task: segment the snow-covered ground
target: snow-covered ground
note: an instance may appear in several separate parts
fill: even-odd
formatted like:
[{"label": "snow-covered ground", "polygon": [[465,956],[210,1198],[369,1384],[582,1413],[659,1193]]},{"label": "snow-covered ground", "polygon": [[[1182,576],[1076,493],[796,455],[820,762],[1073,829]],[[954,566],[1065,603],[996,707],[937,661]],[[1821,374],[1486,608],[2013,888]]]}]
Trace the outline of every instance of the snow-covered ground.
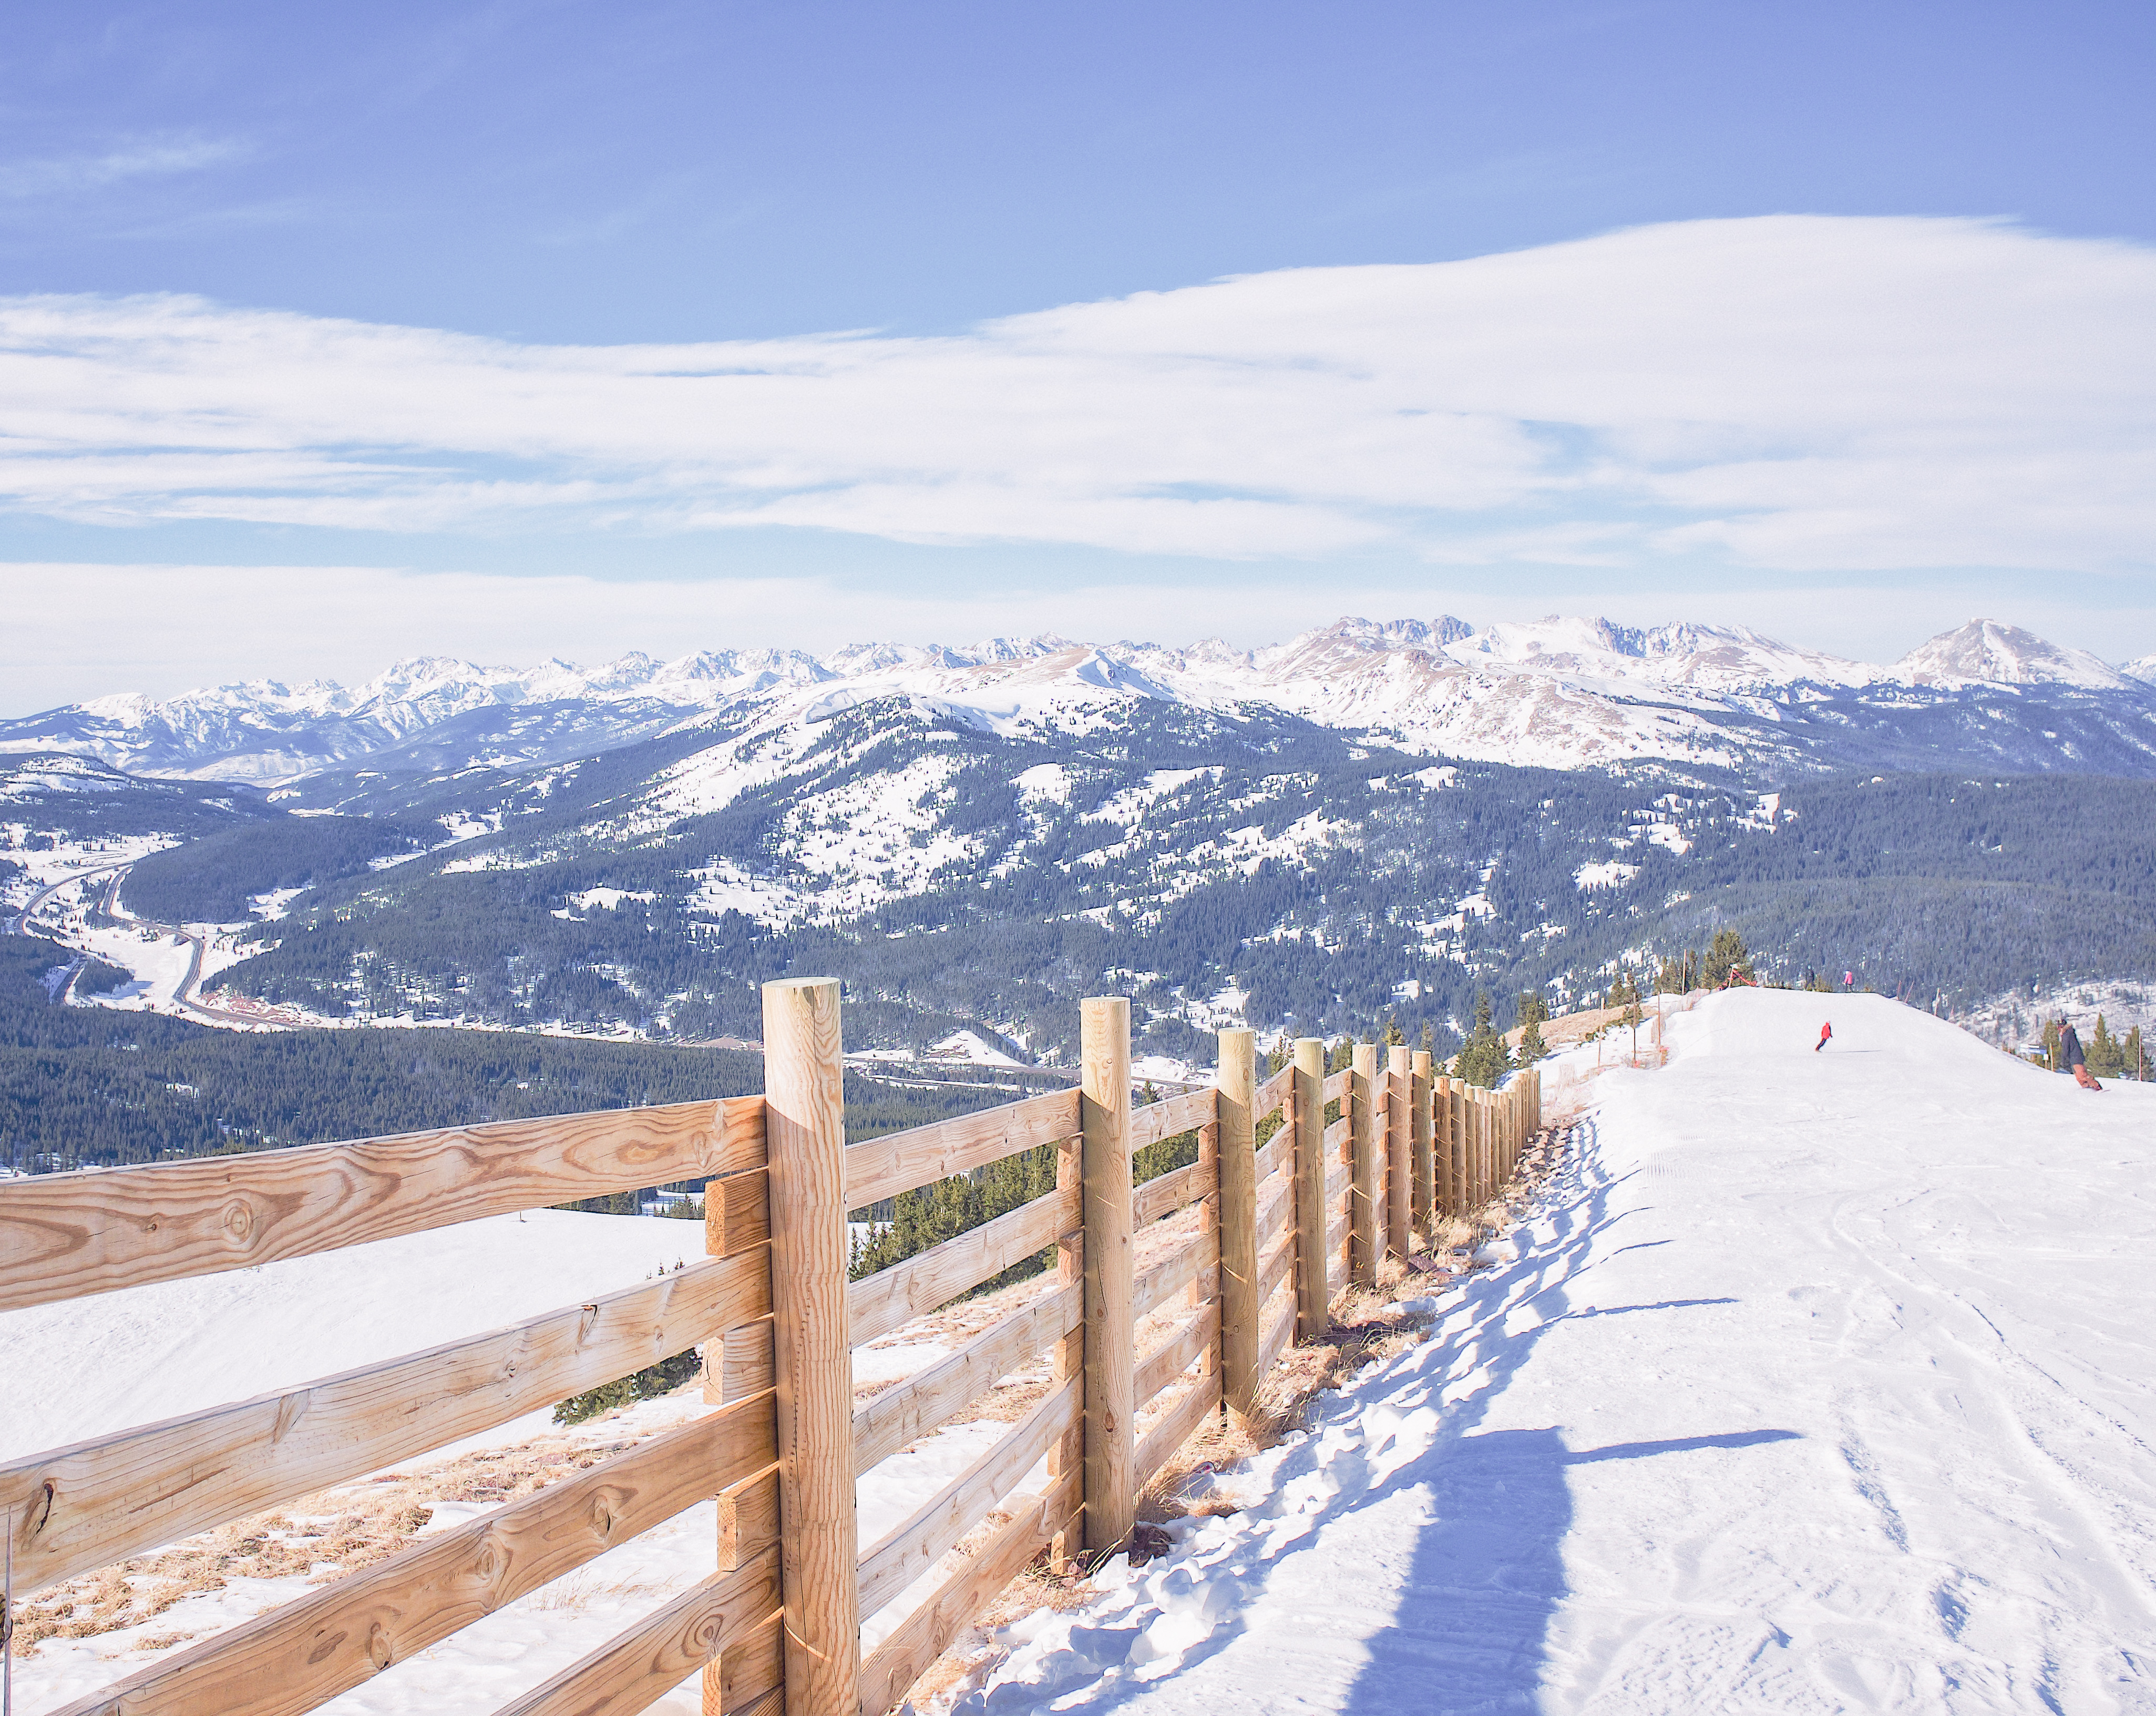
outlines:
[{"label": "snow-covered ground", "polygon": [[[1028,1616],[998,1636],[1002,1655],[965,1700],[996,1711],[2156,1711],[2156,1088],[2118,1085],[2092,1095],[1885,998],[1746,991],[1714,997],[1669,1021],[1670,1064],[1590,1075],[1548,1085],[1589,1102],[1573,1153],[1521,1223],[1484,1247],[1486,1266],[1441,1296],[1410,1302],[1430,1337],[1312,1404],[1308,1430],[1215,1482],[1242,1511],[1178,1524],[1174,1552],[1137,1573],[1113,1563],[1089,1608]],[[330,1372],[627,1284],[693,1251],[698,1232],[683,1222],[533,1213],[282,1266],[0,1317],[0,1377],[67,1377],[66,1387],[0,1400],[0,1448],[8,1454]],[[618,1550],[337,1701],[341,1712],[486,1708],[542,1678],[711,1569],[713,1522],[704,1508]],[[133,1638],[47,1640],[17,1673],[24,1716],[35,1716],[146,1661]],[[881,1466],[862,1483],[862,1540],[871,1541],[1000,1428],[965,1425]],[[238,1581],[170,1610],[146,1631],[162,1635],[225,1623],[303,1587]],[[921,1338],[860,1356],[865,1376],[903,1375],[946,1349]],[[678,1395],[608,1423],[608,1437],[701,1409]],[[1835,1025],[1827,1052],[1811,1052],[1822,1016]],[[693,1687],[655,1708],[687,1716]]]},{"label": "snow-covered ground", "polygon": [[[1432,1338],[1317,1400],[1310,1429],[1223,1482],[1245,1511],[1182,1526],[1178,1548],[1080,1613],[1029,1616],[1001,1637],[1011,1654],[966,1701],[993,1711],[1296,1712],[2122,1711],[2156,1709],[2156,1089],[2115,1085],[2093,1096],[1887,999],[1739,991],[1672,1021],[1667,1068],[1604,1073],[1583,1143],[1528,1220],[1487,1249],[1492,1266],[1427,1309]],[[1836,1029],[1827,1052],[1810,1051],[1822,1015]]]}]

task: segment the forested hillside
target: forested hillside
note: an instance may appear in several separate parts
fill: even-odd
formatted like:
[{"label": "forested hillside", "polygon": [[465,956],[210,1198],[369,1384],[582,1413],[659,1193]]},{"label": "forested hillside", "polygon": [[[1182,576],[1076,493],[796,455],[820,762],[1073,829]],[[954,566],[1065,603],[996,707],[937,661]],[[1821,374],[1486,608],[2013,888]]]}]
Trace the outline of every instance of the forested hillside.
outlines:
[{"label": "forested hillside", "polygon": [[[752,1053],[582,1040],[525,1033],[373,1029],[239,1034],[151,1014],[49,1004],[41,977],[70,958],[70,951],[35,936],[0,937],[0,1164],[22,1169],[150,1161],[163,1157],[331,1140],[494,1120],[710,1098],[762,1089],[762,1057]],[[1009,1092],[985,1086],[898,1087],[850,1071],[844,1083],[850,1132],[857,1138],[1009,1100]]]}]

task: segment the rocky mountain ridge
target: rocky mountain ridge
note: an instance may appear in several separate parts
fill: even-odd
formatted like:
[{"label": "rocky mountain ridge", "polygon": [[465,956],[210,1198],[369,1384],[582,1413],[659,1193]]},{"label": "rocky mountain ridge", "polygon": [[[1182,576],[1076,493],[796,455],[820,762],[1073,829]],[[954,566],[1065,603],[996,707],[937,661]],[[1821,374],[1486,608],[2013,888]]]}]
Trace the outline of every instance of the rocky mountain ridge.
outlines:
[{"label": "rocky mountain ridge", "polygon": [[1640,629],[1580,616],[1481,626],[1443,617],[1382,622],[1348,617],[1266,649],[997,638],[964,646],[864,644],[819,657],[794,650],[707,650],[667,662],[637,652],[588,669],[556,659],[521,670],[430,656],[402,660],[362,686],[252,681],[161,699],[117,695],[0,723],[0,751],[74,751],[142,774],[277,785],[364,765],[387,769],[523,768],[584,758],[675,730],[822,719],[839,710],[890,698],[953,712],[986,731],[1083,732],[1134,698],[1219,712],[1263,707],[1420,753],[1532,767],[1598,767],[1642,759],[1731,769],[1909,765],[1928,752],[1968,750],[1990,766],[2138,773],[2156,769],[2156,657],[2120,669],[2000,622],[1974,619],[1885,668],[1785,645],[1746,629],[1680,623]]}]

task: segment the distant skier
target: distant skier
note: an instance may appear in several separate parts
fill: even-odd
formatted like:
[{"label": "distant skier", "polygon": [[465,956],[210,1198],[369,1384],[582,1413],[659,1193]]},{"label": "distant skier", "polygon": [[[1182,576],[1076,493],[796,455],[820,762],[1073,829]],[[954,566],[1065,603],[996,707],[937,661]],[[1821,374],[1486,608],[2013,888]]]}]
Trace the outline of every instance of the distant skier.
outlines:
[{"label": "distant skier", "polygon": [[1819,1039],[1815,1046],[1815,1053],[1824,1049],[1832,1036],[1831,1025],[1830,1021],[1823,1024],[1822,1030]]},{"label": "distant skier", "polygon": [[2065,1067],[2072,1073],[2078,1084],[2083,1088],[2100,1092],[2102,1087],[2087,1069],[2082,1048],[2076,1032],[2071,1023],[2062,1020],[2060,1035],[2060,1058]]}]

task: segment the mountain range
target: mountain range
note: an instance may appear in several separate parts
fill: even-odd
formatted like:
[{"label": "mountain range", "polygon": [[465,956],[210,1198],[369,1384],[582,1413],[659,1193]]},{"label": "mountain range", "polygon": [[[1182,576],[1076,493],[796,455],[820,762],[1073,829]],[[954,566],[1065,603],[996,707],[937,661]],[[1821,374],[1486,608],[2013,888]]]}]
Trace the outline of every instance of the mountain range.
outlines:
[{"label": "mountain range", "polygon": [[1992,767],[2146,773],[2156,766],[2156,656],[2116,668],[2008,624],[1974,619],[1884,668],[1787,645],[1743,629],[1679,624],[1637,629],[1588,617],[1477,627],[1450,617],[1379,623],[1348,617],[1267,649],[996,639],[964,647],[862,644],[821,658],[796,650],[708,650],[668,662],[636,653],[588,670],[557,660],[516,670],[436,656],[408,659],[358,687],[259,681],[157,698],[121,694],[0,722],[0,751],[48,750],[85,753],[137,774],[276,785],[360,766],[398,771],[524,768],[586,757],[687,727],[820,719],[840,708],[889,699],[921,700],[997,732],[1082,732],[1106,710],[1139,698],[1219,712],[1270,709],[1431,755],[1538,767],[1584,768],[1645,759],[1751,772],[1914,765],[1962,757]]},{"label": "mountain range", "polygon": [[0,902],[21,914],[53,877],[100,863],[121,877],[53,896],[100,958],[126,966],[144,946],[131,920],[185,926],[222,949],[194,1000],[223,1022],[445,1023],[714,1040],[754,1035],[757,983],[812,968],[846,976],[850,1040],[885,1049],[973,1040],[1024,1060],[1068,1055],[1081,995],[1127,993],[1149,1051],[1188,1060],[1219,1026],[1363,1030],[1388,1015],[1449,1042],[1487,990],[1504,1018],[1523,991],[1561,1007],[1599,998],[1615,975],[1735,927],[1784,979],[1825,970],[1942,1004],[1984,1007],[2042,986],[2156,972],[2156,891],[2144,832],[2156,815],[2156,667],[2118,668],[1996,622],[1974,621],[1881,669],[1705,625],[1631,629],[1594,619],[1477,627],[1451,619],[1380,623],[1348,618],[1267,650],[999,639],[963,649],[866,645],[828,655],[746,651],[511,671],[435,658],[403,663],[365,686],[247,685],[165,700],[106,698],[1,726]]}]

